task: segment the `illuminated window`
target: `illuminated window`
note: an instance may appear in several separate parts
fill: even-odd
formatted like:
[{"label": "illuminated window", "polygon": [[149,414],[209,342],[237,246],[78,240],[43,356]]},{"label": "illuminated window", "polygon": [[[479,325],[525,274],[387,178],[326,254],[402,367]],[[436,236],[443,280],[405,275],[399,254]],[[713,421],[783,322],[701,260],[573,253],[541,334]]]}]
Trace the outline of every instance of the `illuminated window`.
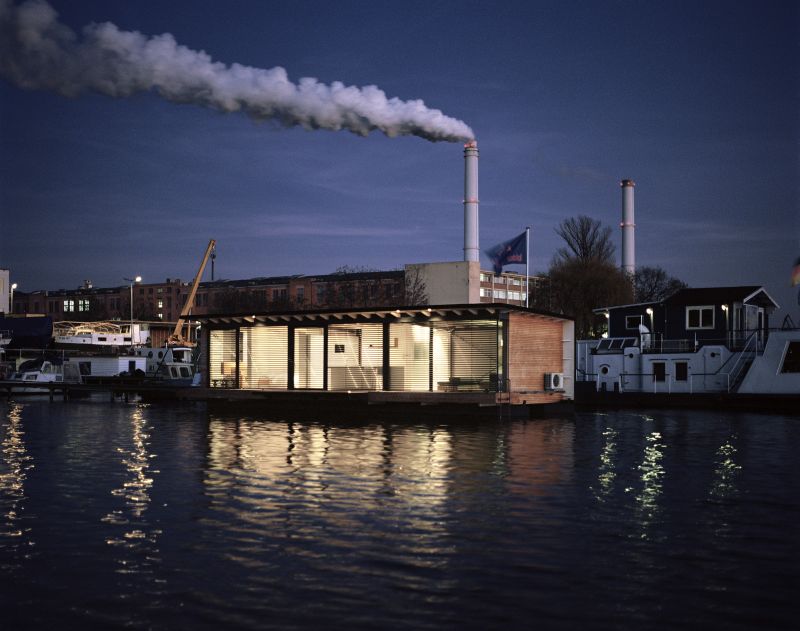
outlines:
[{"label": "illuminated window", "polygon": [[78,302],[78,311],[84,312],[89,311],[90,307],[90,301],[87,299],[79,299]]},{"label": "illuminated window", "polygon": [[75,301],[71,299],[67,299],[69,300],[64,300],[63,304],[63,308],[64,312],[74,312],[75,310]]},{"label": "illuminated window", "polygon": [[163,307],[163,301],[164,300],[160,299],[157,301],[157,305],[159,309],[162,309]]}]

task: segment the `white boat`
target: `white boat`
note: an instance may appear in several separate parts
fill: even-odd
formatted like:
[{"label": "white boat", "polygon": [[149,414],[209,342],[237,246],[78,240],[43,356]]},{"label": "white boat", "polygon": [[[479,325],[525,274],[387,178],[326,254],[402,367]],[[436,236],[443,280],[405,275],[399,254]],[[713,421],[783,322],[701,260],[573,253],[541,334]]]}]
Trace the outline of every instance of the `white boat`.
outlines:
[{"label": "white boat", "polygon": [[126,352],[133,346],[141,346],[148,343],[150,335],[146,324],[123,322],[83,322],[61,321],[53,324],[53,339],[56,347],[64,349],[84,349]]},{"label": "white boat", "polygon": [[37,394],[49,391],[51,384],[68,383],[81,384],[81,376],[77,365],[69,362],[64,362],[59,359],[50,359],[39,358],[23,361],[11,376],[8,381],[19,382],[19,386],[13,384],[10,389],[13,393]]},{"label": "white boat", "polygon": [[192,360],[193,347],[175,345],[160,347],[152,347],[145,345],[150,341],[149,328],[143,323],[109,322],[64,322],[54,324],[54,341],[57,348],[82,352],[81,356],[72,356],[67,361],[77,364],[83,377],[140,376],[174,385],[188,385],[192,381],[195,372]]},{"label": "white boat", "polygon": [[191,385],[195,372],[195,368],[193,358],[194,348],[189,346],[167,346],[163,347],[141,347],[134,350],[135,356],[146,358],[146,364],[145,373],[147,377],[168,383],[172,385]]}]

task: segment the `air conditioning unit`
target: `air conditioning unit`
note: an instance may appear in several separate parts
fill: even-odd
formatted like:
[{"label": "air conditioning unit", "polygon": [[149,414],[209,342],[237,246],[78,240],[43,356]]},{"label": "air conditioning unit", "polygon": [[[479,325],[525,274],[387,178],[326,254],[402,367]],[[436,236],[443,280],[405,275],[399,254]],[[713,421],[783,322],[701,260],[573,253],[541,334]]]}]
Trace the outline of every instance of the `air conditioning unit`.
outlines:
[{"label": "air conditioning unit", "polygon": [[544,378],[544,386],[545,390],[552,391],[563,391],[564,387],[563,385],[564,381],[563,373],[545,373]]}]

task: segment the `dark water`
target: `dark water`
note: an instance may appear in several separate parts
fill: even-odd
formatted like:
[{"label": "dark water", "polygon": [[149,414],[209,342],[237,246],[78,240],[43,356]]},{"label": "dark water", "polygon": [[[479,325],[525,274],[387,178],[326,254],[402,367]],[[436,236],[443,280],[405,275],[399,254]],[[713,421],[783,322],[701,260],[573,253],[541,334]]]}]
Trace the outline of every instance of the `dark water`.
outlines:
[{"label": "dark water", "polygon": [[92,401],[63,403],[32,400],[0,404],[0,595],[2,628],[308,629],[683,628],[797,628],[800,564],[800,419],[785,416],[675,411],[592,413],[526,422],[326,424],[294,423],[255,417],[219,417],[200,407],[162,407]]}]

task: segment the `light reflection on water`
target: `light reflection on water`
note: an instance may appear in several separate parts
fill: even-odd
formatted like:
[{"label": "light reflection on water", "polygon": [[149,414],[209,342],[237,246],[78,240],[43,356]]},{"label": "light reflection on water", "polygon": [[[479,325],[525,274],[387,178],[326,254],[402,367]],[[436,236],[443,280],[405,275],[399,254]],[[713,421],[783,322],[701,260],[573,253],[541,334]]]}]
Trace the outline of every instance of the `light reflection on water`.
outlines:
[{"label": "light reflection on water", "polygon": [[[796,522],[800,477],[793,459],[800,446],[800,428],[793,418],[737,415],[649,413],[585,414],[526,422],[338,423],[289,422],[254,416],[220,416],[198,408],[66,403],[0,404],[2,448],[0,452],[0,587],[37,626],[168,628],[314,629],[335,626],[354,629],[529,628],[532,620],[548,628],[685,628],[691,624],[749,628],[755,614],[779,627],[793,616],[788,585],[800,559]],[[25,556],[19,540],[34,541],[47,553]]]},{"label": "light reflection on water", "polygon": [[151,504],[150,491],[154,482],[154,477],[160,472],[152,467],[152,462],[156,455],[149,452],[151,427],[147,422],[144,412],[146,408],[139,406],[132,409],[130,416],[130,435],[126,445],[115,449],[120,458],[120,464],[124,467],[125,476],[121,486],[110,491],[111,495],[123,503],[113,502],[117,506],[102,517],[101,522],[112,527],[104,542],[108,545],[125,551],[115,557],[118,566],[116,571],[121,574],[140,574],[152,571],[153,564],[158,563],[157,541],[162,530],[151,526],[147,519],[146,513]]},{"label": "light reflection on water", "polygon": [[25,434],[22,417],[23,406],[15,402],[9,404],[5,424],[1,427],[4,431],[0,451],[2,458],[0,465],[0,509],[3,519],[0,534],[0,546],[11,551],[9,559],[3,558],[0,569],[7,569],[6,562],[16,565],[25,560],[17,555],[26,556],[26,548],[35,545],[30,537],[31,528],[24,523],[22,518],[25,507],[25,482],[29,472],[34,468],[33,460],[27,451],[24,438]]},{"label": "light reflection on water", "polygon": [[722,500],[733,498],[738,492],[737,484],[739,475],[742,468],[736,461],[738,455],[736,445],[737,437],[733,434],[727,442],[720,446],[716,453],[712,484],[709,494],[713,499]]},{"label": "light reflection on water", "polygon": [[596,496],[599,501],[604,501],[612,491],[614,483],[617,477],[616,467],[617,447],[617,442],[618,434],[615,429],[608,427],[601,432],[604,439],[604,443],[600,455],[600,463],[598,467],[598,490]]},{"label": "light reflection on water", "polygon": [[648,537],[647,531],[652,522],[657,519],[660,508],[659,504],[662,494],[665,471],[662,461],[664,457],[665,444],[661,442],[662,436],[659,432],[654,431],[645,436],[646,442],[644,448],[643,462],[637,467],[641,474],[641,489],[636,498],[642,531],[641,536]]}]

